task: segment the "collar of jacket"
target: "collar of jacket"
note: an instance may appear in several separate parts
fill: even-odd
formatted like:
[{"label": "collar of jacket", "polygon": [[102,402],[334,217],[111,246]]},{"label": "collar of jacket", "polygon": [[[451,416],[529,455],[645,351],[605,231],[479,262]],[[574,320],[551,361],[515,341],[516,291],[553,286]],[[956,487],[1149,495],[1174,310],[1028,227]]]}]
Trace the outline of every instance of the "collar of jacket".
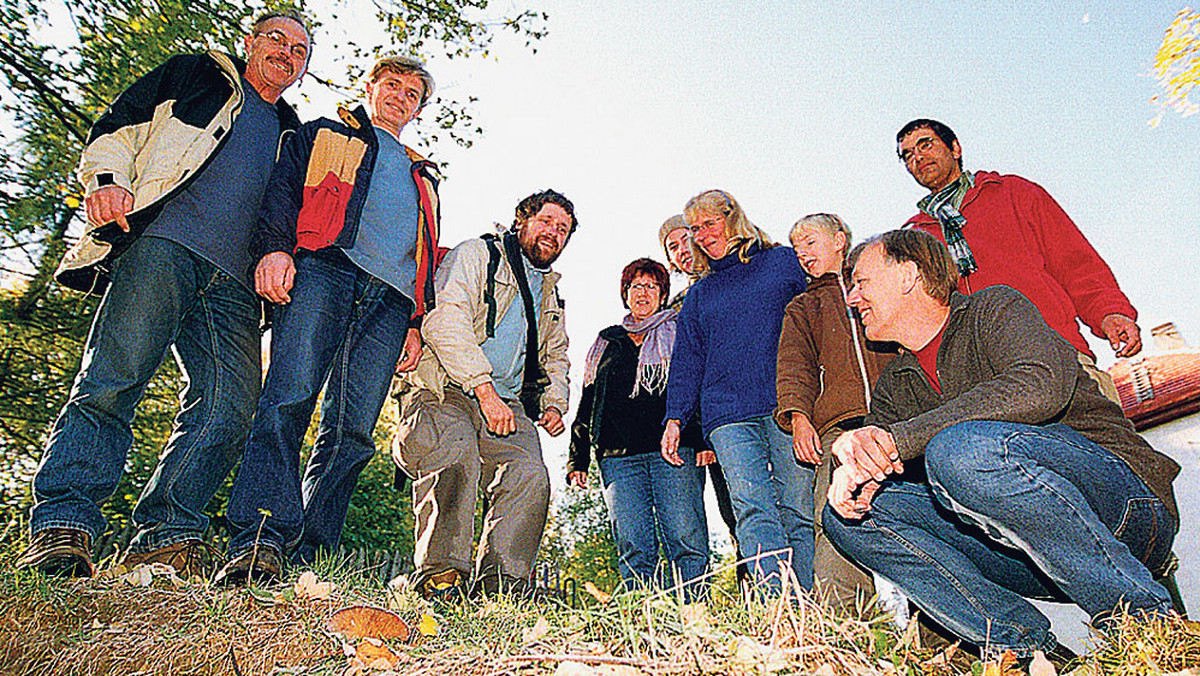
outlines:
[{"label": "collar of jacket", "polygon": [[603,338],[611,342],[618,342],[623,338],[628,336],[628,332],[622,325],[614,325],[601,330],[599,335]]},{"label": "collar of jacket", "polygon": [[[239,57],[216,50],[211,50],[207,53],[231,79],[231,83],[242,99],[246,94],[243,90],[241,81],[245,74],[246,62]],[[281,131],[299,128],[300,122],[297,114],[289,103],[282,96],[273,104],[279,117]]]},{"label": "collar of jacket", "polygon": [[[950,315],[943,333],[942,345],[947,344],[949,338],[956,332],[970,301],[970,297],[954,290],[950,298]],[[914,353],[906,347],[900,347],[900,355],[896,359],[896,370],[921,372],[921,367]]]},{"label": "collar of jacket", "polygon": [[837,286],[837,273],[829,272],[814,278],[810,276],[807,283],[806,291],[810,291],[827,286]]},{"label": "collar of jacket", "polygon": [[[710,270],[717,271],[728,269],[742,262],[736,248],[719,259],[710,262]],[[747,251],[747,259],[751,258],[759,252],[760,248],[759,244],[756,242],[751,244]]]},{"label": "collar of jacket", "polygon": [[[1001,184],[1001,175],[996,172],[984,171],[975,171],[973,174],[974,185],[967,191],[959,208],[960,213],[969,204],[974,201],[985,185]],[[919,211],[905,224],[907,226],[919,223],[938,223],[936,219],[923,212]]]}]

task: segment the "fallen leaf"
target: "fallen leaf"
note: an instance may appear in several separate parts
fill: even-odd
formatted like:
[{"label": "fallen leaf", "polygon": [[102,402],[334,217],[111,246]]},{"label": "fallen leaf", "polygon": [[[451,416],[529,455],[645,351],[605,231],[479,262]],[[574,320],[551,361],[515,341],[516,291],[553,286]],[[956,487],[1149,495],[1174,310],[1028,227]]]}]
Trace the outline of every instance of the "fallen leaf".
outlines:
[{"label": "fallen leaf", "polygon": [[835,676],[835,672],[833,666],[829,663],[825,663],[812,672],[812,676]]},{"label": "fallen leaf", "polygon": [[319,581],[316,575],[311,571],[305,571],[300,577],[293,587],[296,598],[322,600],[330,598],[334,587],[333,583],[328,581]]},{"label": "fallen leaf", "polygon": [[983,676],[1018,676],[1023,673],[1017,666],[1017,658],[1014,652],[1009,650],[1004,652],[999,661],[989,661],[984,663],[983,670]]},{"label": "fallen leaf", "polygon": [[585,581],[584,584],[585,591],[586,591],[601,604],[607,604],[611,601],[612,595],[601,590],[590,581]]},{"label": "fallen leaf", "polygon": [[761,644],[746,636],[735,637],[730,643],[729,648],[731,655],[731,669],[733,673],[749,675],[756,674],[770,674],[784,669],[789,666],[789,659],[786,653],[776,648]]},{"label": "fallen leaf", "polygon": [[593,671],[600,676],[644,676],[644,672],[630,665],[610,665],[606,664],[593,667]]},{"label": "fallen leaf", "polygon": [[132,586],[139,587],[149,587],[153,581],[153,574],[149,566],[145,564],[140,564],[126,575],[121,576],[120,580]]},{"label": "fallen leaf", "polygon": [[703,638],[712,634],[713,630],[707,611],[707,606],[703,603],[696,603],[683,605],[680,610],[680,614],[683,625],[683,633]]},{"label": "fallen leaf", "polygon": [[369,669],[386,669],[391,667],[396,656],[387,646],[381,643],[377,644],[368,639],[359,644],[357,648],[355,657],[366,665]]},{"label": "fallen leaf", "polygon": [[594,676],[597,674],[596,670],[584,663],[568,661],[564,661],[559,663],[552,676]]},{"label": "fallen leaf", "polygon": [[343,641],[342,643],[343,653],[348,657],[354,657],[357,653],[357,648],[353,644],[349,642]]},{"label": "fallen leaf", "polygon": [[1028,668],[1029,672],[1029,676],[1057,676],[1057,671],[1055,667],[1046,657],[1042,651],[1035,651],[1033,658]]},{"label": "fallen leaf", "polygon": [[418,625],[418,631],[425,636],[437,636],[439,629],[438,621],[431,615],[426,613],[421,616]]},{"label": "fallen leaf", "polygon": [[1180,671],[1165,675],[1167,676],[1200,676],[1200,668],[1194,667]]},{"label": "fallen leaf", "polygon": [[337,611],[326,620],[325,628],[329,633],[339,634],[347,639],[371,637],[381,639],[392,639],[407,640],[410,630],[407,624],[397,615],[387,610],[366,606],[354,606]]},{"label": "fallen leaf", "polygon": [[522,630],[522,641],[525,643],[532,643],[540,640],[546,636],[549,632],[551,627],[545,617],[539,616],[537,620],[533,626]]}]

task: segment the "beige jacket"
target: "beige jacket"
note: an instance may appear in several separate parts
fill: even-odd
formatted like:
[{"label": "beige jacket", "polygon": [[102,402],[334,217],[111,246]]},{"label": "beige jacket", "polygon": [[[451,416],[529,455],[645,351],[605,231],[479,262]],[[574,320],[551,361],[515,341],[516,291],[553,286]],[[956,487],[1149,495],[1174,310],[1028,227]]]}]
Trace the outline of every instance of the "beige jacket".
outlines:
[{"label": "beige jacket", "polygon": [[[492,381],[492,367],[481,347],[486,338],[487,305],[484,299],[489,255],[487,244],[482,239],[474,238],[465,241],[449,252],[438,268],[435,284],[437,305],[423,320],[420,330],[426,346],[417,369],[400,383],[398,394],[415,389],[427,389],[440,398],[447,383],[453,383],[470,395],[477,385]],[[556,285],[560,275],[552,271],[544,276],[539,323],[539,360],[550,382],[541,398],[541,410],[554,405],[564,416],[568,409],[568,344],[563,307]],[[519,298],[519,291],[502,247],[498,247],[503,260],[497,269],[494,289],[497,322]]]}]

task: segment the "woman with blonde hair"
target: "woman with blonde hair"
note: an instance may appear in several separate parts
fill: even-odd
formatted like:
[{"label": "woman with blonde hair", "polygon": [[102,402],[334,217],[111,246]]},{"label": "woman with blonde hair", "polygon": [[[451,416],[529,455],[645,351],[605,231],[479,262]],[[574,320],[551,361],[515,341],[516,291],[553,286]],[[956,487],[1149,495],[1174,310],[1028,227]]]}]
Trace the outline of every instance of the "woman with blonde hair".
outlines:
[{"label": "woman with blonde hair", "polygon": [[709,190],[689,200],[683,214],[693,235],[695,266],[702,276],[687,293],[680,315],[668,382],[665,427],[661,444],[662,455],[674,465],[684,462],[678,455],[681,422],[689,420],[698,406],[703,428],[724,471],[736,515],[736,531],[741,557],[748,559],[756,582],[778,591],[783,579],[791,574],[802,587],[811,590],[813,546],[813,467],[800,465],[793,457],[791,439],[774,424],[776,364],[778,342],[785,305],[805,289],[805,277],[792,250],[777,247],[763,231],[752,224],[736,200],[725,191]]}]

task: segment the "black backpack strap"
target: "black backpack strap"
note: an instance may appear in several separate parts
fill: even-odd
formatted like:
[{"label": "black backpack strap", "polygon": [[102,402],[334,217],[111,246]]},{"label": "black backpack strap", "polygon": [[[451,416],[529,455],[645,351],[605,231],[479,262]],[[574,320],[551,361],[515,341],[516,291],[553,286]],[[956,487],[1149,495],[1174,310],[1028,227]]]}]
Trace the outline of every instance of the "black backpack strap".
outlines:
[{"label": "black backpack strap", "polygon": [[497,306],[495,298],[495,278],[501,258],[497,235],[488,233],[481,237],[488,247],[489,256],[484,297],[484,301],[487,306],[486,323],[486,336],[490,338],[494,337],[497,311]]},{"label": "black backpack strap", "polygon": [[520,247],[516,233],[509,231],[503,237],[503,243],[508,260],[522,298],[527,326],[525,354],[525,364],[523,369],[522,386],[519,398],[528,417],[535,421],[541,417],[540,398],[549,382],[542,369],[539,358],[539,345],[537,327],[537,316],[523,262],[523,253]]}]

